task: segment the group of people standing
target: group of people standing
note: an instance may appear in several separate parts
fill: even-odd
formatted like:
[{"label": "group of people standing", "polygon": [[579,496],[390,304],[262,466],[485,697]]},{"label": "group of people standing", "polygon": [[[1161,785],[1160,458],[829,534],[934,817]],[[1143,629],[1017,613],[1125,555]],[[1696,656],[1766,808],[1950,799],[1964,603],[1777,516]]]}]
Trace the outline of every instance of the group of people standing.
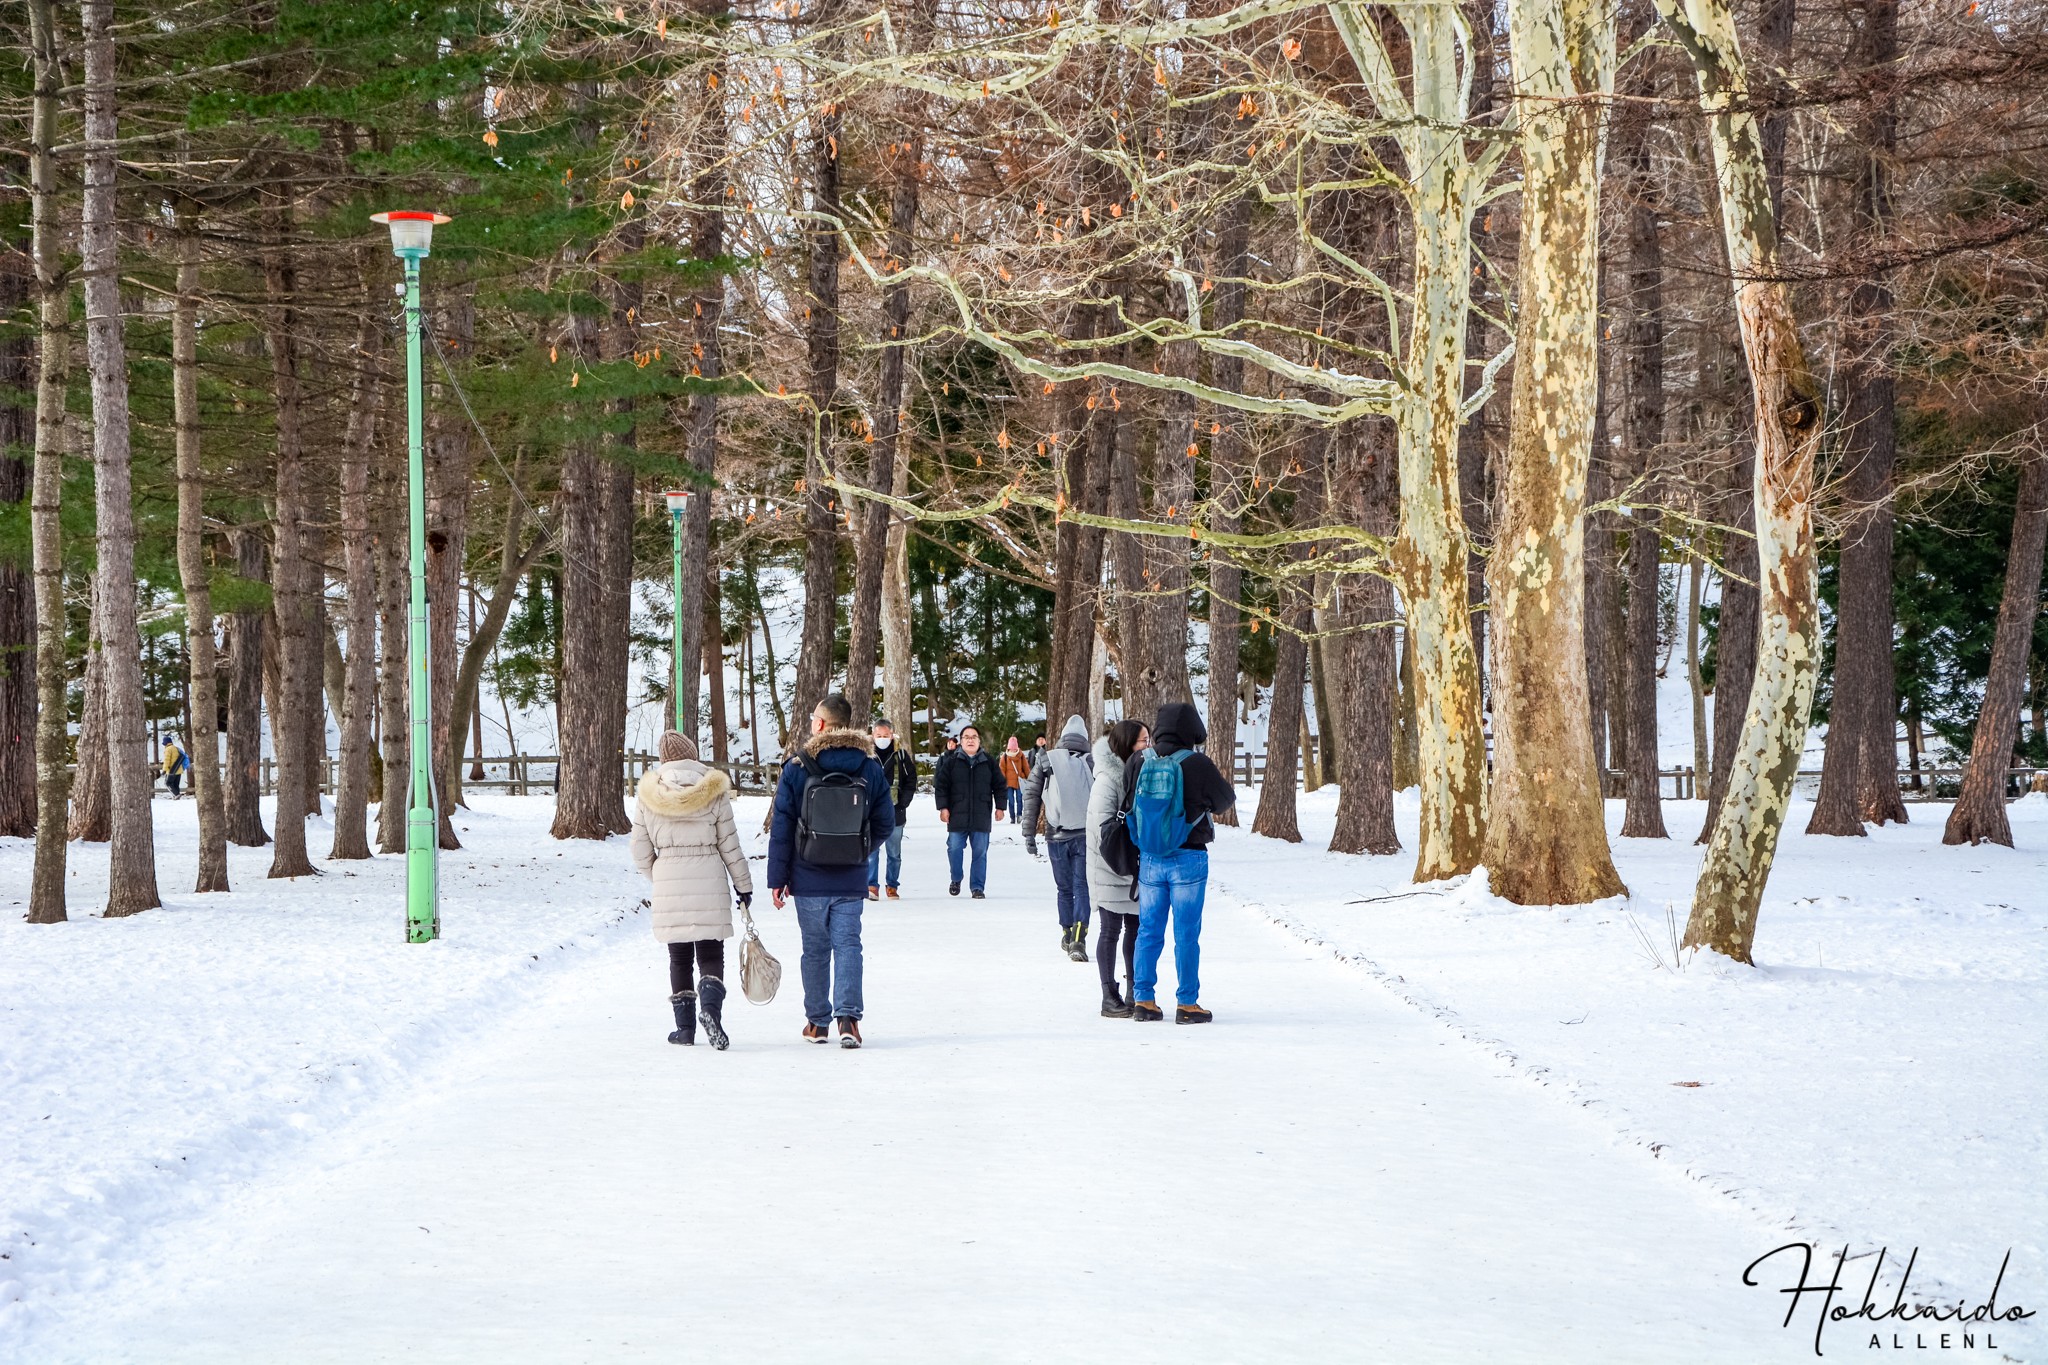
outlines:
[{"label": "group of people standing", "polygon": [[[1234,805],[1233,787],[1201,750],[1207,730],[1192,703],[1163,706],[1152,728],[1133,718],[1113,722],[1092,743],[1084,719],[1070,716],[1056,743],[1026,754],[1013,736],[1000,758],[985,751],[978,727],[967,725],[937,762],[933,799],[946,830],[951,895],[985,899],[989,838],[1005,815],[1017,822],[1034,857],[1041,823],[1055,880],[1062,952],[1085,963],[1090,918],[1100,925],[1095,947],[1104,1017],[1160,1021],[1156,973],[1170,922],[1175,944],[1177,1023],[1208,1023],[1213,1015],[1199,1004],[1199,939],[1214,818]],[[864,901],[900,897],[903,827],[917,788],[917,765],[885,720],[865,732],[851,728],[852,704],[835,693],[813,709],[810,733],[783,765],[770,813],[766,881],[777,908],[794,900],[800,933],[806,1040],[859,1048],[863,1015],[861,917]],[[732,903],[750,907],[754,881],[736,831],[728,777],[700,760],[690,738],[671,730],[660,739],[659,762],[640,781],[630,843],[634,865],[651,883],[653,932],[668,949],[674,1044],[693,1045],[700,1026],[713,1047],[724,1050],[725,942],[734,935]],[[1128,822],[1136,875],[1120,873],[1107,840]]]}]

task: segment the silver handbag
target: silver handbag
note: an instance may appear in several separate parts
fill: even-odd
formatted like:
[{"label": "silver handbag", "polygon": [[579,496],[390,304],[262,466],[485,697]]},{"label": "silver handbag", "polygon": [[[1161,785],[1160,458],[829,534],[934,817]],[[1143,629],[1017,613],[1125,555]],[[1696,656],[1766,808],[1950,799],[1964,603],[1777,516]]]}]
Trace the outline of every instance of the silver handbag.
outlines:
[{"label": "silver handbag", "polygon": [[743,902],[739,907],[744,927],[744,937],[740,952],[741,982],[744,995],[754,1005],[765,1005],[773,1001],[778,989],[782,973],[781,963],[765,949],[752,920],[748,906]]}]

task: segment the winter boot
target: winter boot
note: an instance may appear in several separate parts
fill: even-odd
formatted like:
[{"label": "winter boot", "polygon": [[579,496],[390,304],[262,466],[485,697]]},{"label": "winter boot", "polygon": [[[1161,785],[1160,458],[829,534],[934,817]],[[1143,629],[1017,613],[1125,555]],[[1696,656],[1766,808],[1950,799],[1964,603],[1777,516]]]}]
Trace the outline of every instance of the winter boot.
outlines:
[{"label": "winter boot", "polygon": [[700,1000],[700,1015],[709,1043],[717,1050],[726,1050],[730,1039],[722,1026],[722,1003],[728,992],[719,977],[701,977],[698,984]]},{"label": "winter boot", "polygon": [[685,991],[670,996],[676,1027],[668,1036],[668,1043],[680,1045],[695,1045],[697,996],[695,992]]},{"label": "winter boot", "polygon": [[1182,1025],[1207,1023],[1213,1019],[1213,1013],[1197,1004],[1193,1006],[1176,1006],[1176,1023]]},{"label": "winter boot", "polygon": [[1130,1017],[1139,1022],[1155,1022],[1163,1020],[1163,1012],[1154,1001],[1132,1001]]},{"label": "winter boot", "polygon": [[1084,923],[1078,922],[1073,926],[1067,945],[1067,952],[1070,959],[1076,962],[1086,963],[1090,961],[1085,942],[1088,925]]},{"label": "winter boot", "polygon": [[862,1039],[857,1020],[842,1016],[837,1019],[839,1034],[839,1043],[842,1049],[857,1049],[862,1046]]},{"label": "winter boot", "polygon": [[1105,1018],[1128,1018],[1132,1016],[1133,1006],[1124,1000],[1116,985],[1112,983],[1103,986],[1103,995],[1101,1016]]}]

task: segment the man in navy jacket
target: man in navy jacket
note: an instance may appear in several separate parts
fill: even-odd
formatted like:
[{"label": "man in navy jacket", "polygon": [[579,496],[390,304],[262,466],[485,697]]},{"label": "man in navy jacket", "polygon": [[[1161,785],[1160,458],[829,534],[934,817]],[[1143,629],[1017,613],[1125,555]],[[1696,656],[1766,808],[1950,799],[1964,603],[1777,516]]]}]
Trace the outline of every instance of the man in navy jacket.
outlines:
[{"label": "man in navy jacket", "polygon": [[[794,896],[802,943],[801,967],[807,1020],[802,1036],[818,1044],[829,1041],[831,1020],[838,1019],[841,1047],[858,1048],[862,1040],[857,1022],[863,1017],[861,919],[867,882],[866,859],[843,866],[821,866],[804,861],[797,853],[798,823],[810,775],[801,761],[784,764],[775,795],[769,845],[767,881],[777,908]],[[812,732],[803,749],[824,771],[854,774],[867,787],[870,848],[882,845],[895,826],[895,811],[882,765],[876,760],[870,736],[851,728],[852,706],[844,696],[834,693],[817,704],[812,716]]]}]

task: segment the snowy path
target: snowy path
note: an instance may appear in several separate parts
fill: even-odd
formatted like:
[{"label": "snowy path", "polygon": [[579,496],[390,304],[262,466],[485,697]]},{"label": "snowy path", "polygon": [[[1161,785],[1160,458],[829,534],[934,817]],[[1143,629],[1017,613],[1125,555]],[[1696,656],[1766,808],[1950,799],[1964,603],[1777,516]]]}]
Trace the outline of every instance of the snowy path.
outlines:
[{"label": "snowy path", "polygon": [[1094,971],[1057,955],[1047,869],[999,838],[989,903],[944,897],[928,826],[913,832],[913,898],[867,914],[869,1046],[856,1054],[802,1044],[793,919],[769,910],[762,930],[788,967],[783,995],[767,1010],[735,1005],[729,1053],[667,1046],[660,953],[642,934],[615,938],[550,977],[506,1027],[455,1049],[399,1101],[301,1151],[183,1230],[176,1266],[66,1311],[39,1340],[34,1360],[179,1361],[1096,1360],[1791,1361],[1811,1349],[1739,1275],[1749,1260],[1788,1238],[1612,1137],[1365,979],[1234,906],[1213,903],[1203,941],[1215,1027],[1142,1026],[1094,1016]]}]

